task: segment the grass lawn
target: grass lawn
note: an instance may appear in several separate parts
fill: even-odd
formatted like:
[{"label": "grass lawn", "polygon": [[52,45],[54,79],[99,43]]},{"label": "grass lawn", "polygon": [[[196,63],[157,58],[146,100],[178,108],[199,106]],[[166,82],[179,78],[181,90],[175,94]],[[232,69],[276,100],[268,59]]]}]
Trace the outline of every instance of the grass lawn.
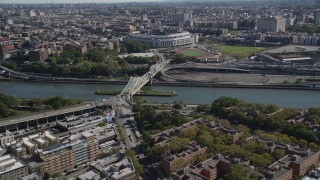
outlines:
[{"label": "grass lawn", "polygon": [[220,51],[225,54],[234,55],[248,56],[255,52],[257,53],[263,51],[264,48],[260,47],[255,47],[257,48],[246,46],[219,46],[216,48]]},{"label": "grass lawn", "polygon": [[189,50],[184,50],[181,52],[180,53],[186,56],[192,56],[196,57],[203,56],[207,56],[207,53],[201,50],[197,49],[187,49]]}]

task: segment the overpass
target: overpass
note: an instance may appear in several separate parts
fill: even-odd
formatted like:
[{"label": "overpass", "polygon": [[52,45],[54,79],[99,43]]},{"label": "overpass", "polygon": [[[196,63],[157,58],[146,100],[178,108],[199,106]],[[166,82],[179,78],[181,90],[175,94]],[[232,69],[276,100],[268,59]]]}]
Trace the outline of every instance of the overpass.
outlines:
[{"label": "overpass", "polygon": [[5,119],[1,119],[0,124],[0,132],[4,132],[6,130],[16,130],[23,129],[31,127],[38,127],[41,125],[47,124],[61,120],[71,115],[81,115],[81,114],[93,112],[96,108],[101,107],[107,106],[108,105],[101,103],[96,102],[88,104],[83,104],[72,106],[57,110],[46,111],[35,113],[29,115],[25,115],[7,118]]},{"label": "overpass", "polygon": [[184,63],[186,64],[176,64],[170,65],[163,69],[163,71],[167,71],[171,69],[195,69],[204,70],[221,71],[233,72],[240,73],[248,73],[251,71],[249,70],[243,69],[235,67],[226,66],[218,65],[220,66],[208,64],[189,63]]}]

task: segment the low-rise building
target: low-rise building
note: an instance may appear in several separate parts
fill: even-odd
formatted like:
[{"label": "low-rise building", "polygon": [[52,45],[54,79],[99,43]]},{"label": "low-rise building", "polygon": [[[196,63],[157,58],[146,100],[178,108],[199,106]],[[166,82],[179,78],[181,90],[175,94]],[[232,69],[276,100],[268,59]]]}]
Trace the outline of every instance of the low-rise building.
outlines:
[{"label": "low-rise building", "polygon": [[102,167],[104,168],[99,170],[102,175],[108,180],[131,180],[136,179],[135,170],[135,169],[130,158],[128,157],[126,157],[122,159],[122,160],[104,167]]},{"label": "low-rise building", "polygon": [[94,170],[93,170],[86,172],[82,174],[77,177],[77,180],[98,180],[102,179],[100,177],[100,173]]},{"label": "low-rise building", "polygon": [[31,174],[35,173],[41,177],[44,177],[45,171],[45,166],[44,162],[40,162],[32,161],[27,164],[29,172],[29,173],[33,173]]},{"label": "low-rise building", "polygon": [[182,152],[176,154],[172,154],[170,153],[162,155],[161,161],[162,163],[162,167],[166,175],[169,175],[177,170],[186,166],[192,164],[196,162],[198,158],[207,156],[207,147],[205,146],[191,144],[189,145],[188,145],[187,149]]},{"label": "low-rise building", "polygon": [[14,141],[14,136],[10,131],[6,131],[6,132],[0,134],[0,145],[4,147],[8,146],[7,145],[7,143],[10,143]]},{"label": "low-rise building", "polygon": [[108,125],[101,127],[97,127],[88,131],[89,132],[93,134],[94,134],[96,141],[97,139],[99,144],[116,139],[116,133],[113,124],[108,124]]},{"label": "low-rise building", "polygon": [[19,179],[22,180],[42,180],[43,178],[39,175],[37,173],[34,173],[30,174]]},{"label": "low-rise building", "polygon": [[315,165],[319,163],[320,159],[320,151],[311,150],[309,149],[310,150],[305,150],[301,152],[298,153],[300,154],[290,154],[285,156],[276,162],[269,166],[269,169],[272,169],[274,167],[278,167],[283,166],[289,168],[291,168],[293,171],[293,176],[302,176],[307,173],[310,168]]},{"label": "low-rise building", "polygon": [[272,165],[268,167],[268,171],[264,173],[265,175],[265,179],[268,180],[291,180],[293,175],[293,170],[290,168],[283,166]]},{"label": "low-rise building", "polygon": [[266,143],[266,145],[269,149],[271,154],[272,153],[274,152],[274,150],[279,149],[285,149],[286,147],[286,145],[270,140],[265,138],[254,136],[252,137],[251,137],[247,140],[251,139],[257,142],[262,142]]},{"label": "low-rise building", "polygon": [[214,180],[220,176],[220,177],[224,175],[229,169],[231,165],[237,164],[241,164],[245,166],[249,166],[250,165],[250,161],[246,159],[240,158],[236,158],[232,157],[229,153],[225,152],[223,153],[217,154],[217,155],[211,158],[201,162],[196,165],[190,165],[189,167],[185,168],[182,169],[173,174],[173,180],[195,179],[199,179]]},{"label": "low-rise building", "polygon": [[15,157],[11,154],[7,154],[9,155],[1,156],[0,159],[0,180],[17,180],[23,177],[28,175],[28,169],[25,163],[21,161]]},{"label": "low-rise building", "polygon": [[27,151],[25,146],[22,146],[24,145],[20,142],[15,141],[11,142],[11,143],[7,145],[8,149],[8,151],[15,155],[15,157],[19,158],[20,160],[23,156],[27,155]]},{"label": "low-rise building", "polygon": [[106,119],[101,116],[95,116],[93,117],[72,117],[67,119],[63,121],[59,121],[57,124],[58,128],[59,128],[64,131],[67,131],[71,133],[74,133],[86,130],[90,128],[98,127],[97,126],[98,124],[105,121],[105,120]]},{"label": "low-rise building", "polygon": [[173,128],[167,130],[151,136],[151,142],[155,144],[164,145],[171,137],[189,129],[198,127],[197,126],[197,124],[203,124],[213,129],[214,130],[223,132],[225,134],[230,137],[231,143],[234,143],[238,141],[243,134],[242,132],[226,127],[222,126],[221,123],[218,123],[214,121],[209,121],[205,119],[200,118],[186,123],[181,125],[181,126]]}]

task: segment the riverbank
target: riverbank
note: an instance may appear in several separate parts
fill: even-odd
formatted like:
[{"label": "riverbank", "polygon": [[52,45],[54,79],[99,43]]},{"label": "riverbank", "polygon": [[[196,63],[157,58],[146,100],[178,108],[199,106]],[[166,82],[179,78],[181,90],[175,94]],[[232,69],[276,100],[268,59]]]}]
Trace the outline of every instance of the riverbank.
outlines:
[{"label": "riverbank", "polygon": [[177,93],[173,91],[172,92],[168,92],[152,91],[141,91],[137,93],[136,92],[135,96],[153,96],[166,97],[170,97],[179,95]]},{"label": "riverbank", "polygon": [[153,84],[155,85],[166,86],[172,86],[191,87],[205,87],[224,88],[240,88],[259,89],[274,89],[303,90],[307,90],[320,91],[320,86],[319,84],[316,88],[308,84],[245,84],[225,83],[216,83],[196,82],[157,82]]},{"label": "riverbank", "polygon": [[101,90],[99,89],[93,93],[97,94],[95,95],[113,95],[111,96],[119,95],[121,92],[121,90]]}]

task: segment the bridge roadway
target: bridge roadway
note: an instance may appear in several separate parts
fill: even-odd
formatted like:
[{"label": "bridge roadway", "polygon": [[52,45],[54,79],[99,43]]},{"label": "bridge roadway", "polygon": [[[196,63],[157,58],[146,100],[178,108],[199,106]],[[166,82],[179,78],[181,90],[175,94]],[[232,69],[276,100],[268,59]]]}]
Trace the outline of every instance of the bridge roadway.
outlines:
[{"label": "bridge roadway", "polygon": [[130,79],[127,85],[126,86],[119,95],[121,97],[132,99],[132,96],[136,93],[146,84],[150,81],[152,81],[152,78],[159,72],[166,67],[169,63],[169,61],[167,60],[165,60],[165,58],[162,54],[158,53],[155,53],[159,58],[158,62],[150,67],[150,69],[147,73],[140,77],[130,77]]}]

